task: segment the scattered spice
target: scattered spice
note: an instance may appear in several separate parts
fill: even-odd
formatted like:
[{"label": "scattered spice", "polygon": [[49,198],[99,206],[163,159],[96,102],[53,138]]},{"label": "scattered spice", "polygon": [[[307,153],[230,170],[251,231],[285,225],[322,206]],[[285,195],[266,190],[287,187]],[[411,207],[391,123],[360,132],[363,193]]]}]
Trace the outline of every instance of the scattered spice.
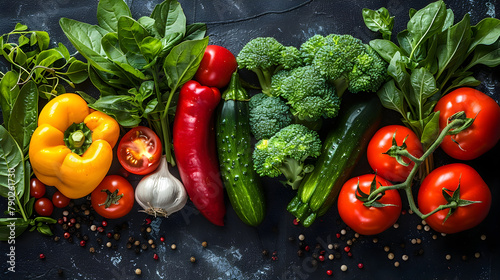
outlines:
[{"label": "scattered spice", "polygon": [[341,266],[341,271],[345,272],[346,270],[347,272],[348,267],[347,269],[347,264],[346,266],[345,264]]},{"label": "scattered spice", "polygon": [[141,275],[142,272],[141,269],[137,268],[135,271],[136,276],[137,275]]},{"label": "scattered spice", "polygon": [[176,244],[172,244],[171,247],[172,250],[176,250],[177,246],[176,248]]},{"label": "scattered spice", "polygon": [[300,234],[298,237],[298,238],[300,241],[304,241],[305,239],[305,238],[304,234]]},{"label": "scattered spice", "polygon": [[40,255],[39,253],[39,258],[43,260],[47,257],[42,253]]},{"label": "scattered spice", "polygon": [[165,241],[165,239],[162,235],[162,237],[160,237],[160,241],[163,242]]},{"label": "scattered spice", "polygon": [[193,256],[190,257],[190,262],[193,263],[195,263],[196,262],[196,258]]},{"label": "scattered spice", "polygon": [[331,276],[333,273],[333,271],[331,270],[327,270],[326,273],[327,275]]},{"label": "scattered spice", "polygon": [[106,227],[108,224],[106,220],[103,220],[101,224],[102,224],[103,227]]},{"label": "scattered spice", "polygon": [[95,248],[94,247],[90,247],[89,250],[90,253],[95,253]]},{"label": "scattered spice", "polygon": [[205,241],[202,242],[202,247],[206,248],[208,245],[209,244]]},{"label": "scattered spice", "polygon": [[159,258],[159,256],[155,253],[154,252],[153,258],[154,260],[158,260]]},{"label": "scattered spice", "polygon": [[112,247],[112,243],[111,242],[107,242],[106,245],[108,248]]}]

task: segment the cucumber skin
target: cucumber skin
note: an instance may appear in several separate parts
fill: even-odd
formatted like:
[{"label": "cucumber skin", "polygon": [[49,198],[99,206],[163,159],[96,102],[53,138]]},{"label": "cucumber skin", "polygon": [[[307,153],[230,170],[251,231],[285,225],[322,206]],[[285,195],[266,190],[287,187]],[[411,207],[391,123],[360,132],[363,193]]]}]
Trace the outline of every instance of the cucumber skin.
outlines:
[{"label": "cucumber skin", "polygon": [[235,211],[241,220],[245,223],[252,226],[256,226],[260,224],[264,218],[266,210],[264,193],[260,182],[260,178],[253,168],[251,136],[248,116],[249,112],[248,101],[228,100],[224,100],[220,108],[216,125],[217,145],[221,175],[225,187],[230,201]]},{"label": "cucumber skin", "polygon": [[335,123],[335,127],[328,133],[322,147],[322,152],[316,163],[313,171],[305,177],[299,188],[297,195],[288,205],[287,210],[296,216],[302,223],[306,227],[310,226],[316,218],[325,214],[333,204],[337,198],[341,188],[364,153],[369,141],[380,125],[382,107],[378,99],[374,98],[369,98],[371,99],[359,101],[343,109]]}]

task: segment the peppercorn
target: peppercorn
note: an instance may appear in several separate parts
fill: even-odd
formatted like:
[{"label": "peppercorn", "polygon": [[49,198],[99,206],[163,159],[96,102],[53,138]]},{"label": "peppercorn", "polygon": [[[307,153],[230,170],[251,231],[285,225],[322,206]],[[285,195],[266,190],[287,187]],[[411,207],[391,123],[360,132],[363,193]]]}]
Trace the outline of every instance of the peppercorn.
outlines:
[{"label": "peppercorn", "polygon": [[190,262],[193,263],[195,263],[196,262],[196,258],[193,256],[190,257]]},{"label": "peppercorn", "polygon": [[91,225],[90,227],[91,231],[96,231],[97,230],[97,226],[95,225]]},{"label": "peppercorn", "polygon": [[153,249],[157,248],[156,247],[156,245],[154,243],[149,246]]},{"label": "peppercorn", "polygon": [[101,238],[97,238],[96,240],[99,245],[103,244],[102,243],[102,239]]},{"label": "peppercorn", "polygon": [[76,223],[75,226],[76,229],[80,229],[81,226],[80,223]]},{"label": "peppercorn", "polygon": [[342,265],[341,268],[341,270],[345,272],[346,270],[347,272],[347,265]]},{"label": "peppercorn", "polygon": [[[70,213],[66,210],[64,210],[62,214],[65,216],[68,216],[69,214]],[[64,220],[64,217],[63,218]]]},{"label": "peppercorn", "polygon": [[67,224],[64,224],[63,223],[62,228],[64,231],[68,230],[68,228],[69,228]]},{"label": "peppercorn", "polygon": [[132,236],[128,238],[128,242],[133,243],[135,239],[134,240],[134,236],[133,238]]},{"label": "peppercorn", "polygon": [[152,220],[150,218],[146,218],[145,221],[146,225],[147,225],[151,224]]},{"label": "peppercorn", "polygon": [[111,232],[109,232],[105,235],[109,238],[113,238],[111,237],[113,236]]},{"label": "peppercorn", "polygon": [[42,260],[46,258],[44,254],[42,252],[40,255],[39,253],[39,258],[42,259]]},{"label": "peppercorn", "polygon": [[57,221],[58,224],[63,224],[64,222],[62,218],[59,218]]},{"label": "peppercorn", "polygon": [[81,240],[79,244],[80,244],[81,247],[84,247],[86,244],[85,240]]},{"label": "peppercorn", "polygon": [[82,238],[83,240],[88,241],[89,239],[88,235],[84,234]]},{"label": "peppercorn", "polygon": [[120,238],[120,234],[119,233],[115,233],[113,236],[113,237],[115,240],[119,240]]},{"label": "peppercorn", "polygon": [[162,235],[162,237],[160,237],[160,241],[163,242],[165,241],[165,239]]},{"label": "peppercorn", "polygon": [[137,275],[141,275],[142,271],[141,273],[141,269],[137,268],[135,271],[136,276]]},{"label": "peppercorn", "polygon": [[60,237],[59,236],[55,236],[54,238],[54,242],[55,240],[56,242],[60,240]]},{"label": "peppercorn", "polygon": [[106,227],[108,224],[106,220],[103,220],[101,224],[102,224],[103,227]]},{"label": "peppercorn", "polygon": [[159,258],[157,254],[155,253],[154,252],[153,258],[154,260],[158,260]]},{"label": "peppercorn", "polygon": [[172,244],[171,247],[172,250],[176,250],[176,245],[174,244]]},{"label": "peppercorn", "polygon": [[142,251],[143,250],[147,250],[148,247],[147,244],[143,243],[141,246]]},{"label": "peppercorn", "polygon": [[66,240],[67,239],[71,236],[69,232],[65,232],[63,236]]},{"label": "peppercorn", "polygon": [[95,248],[94,247],[90,247],[89,250],[90,253],[95,253]]},{"label": "peppercorn", "polygon": [[112,243],[111,242],[107,242],[106,245],[108,248],[112,247]]},{"label": "peppercorn", "polygon": [[76,232],[75,235],[76,238],[81,239],[81,237],[82,237],[80,232]]},{"label": "peppercorn", "polygon": [[302,257],[304,254],[303,250],[298,249],[300,250],[297,251],[297,255],[300,257]]},{"label": "peppercorn", "polygon": [[151,227],[147,227],[146,232],[150,233],[152,230],[152,228]]},{"label": "peppercorn", "polygon": [[264,249],[262,252],[263,257],[264,256],[268,256],[269,253],[268,250]]},{"label": "peppercorn", "polygon": [[90,213],[90,209],[89,211],[88,209],[84,211],[84,215],[88,216]]},{"label": "peppercorn", "polygon": [[140,241],[138,240],[137,239],[134,243],[135,246],[139,246],[140,245]]},{"label": "peppercorn", "polygon": [[150,245],[154,243],[153,239],[149,239],[148,241],[148,245],[149,243]]},{"label": "peppercorn", "polygon": [[326,271],[327,275],[331,276],[333,273],[333,271],[332,270],[328,270]]},{"label": "peppercorn", "polygon": [[126,247],[127,249],[131,249],[132,247],[132,243],[128,242],[127,241]]}]

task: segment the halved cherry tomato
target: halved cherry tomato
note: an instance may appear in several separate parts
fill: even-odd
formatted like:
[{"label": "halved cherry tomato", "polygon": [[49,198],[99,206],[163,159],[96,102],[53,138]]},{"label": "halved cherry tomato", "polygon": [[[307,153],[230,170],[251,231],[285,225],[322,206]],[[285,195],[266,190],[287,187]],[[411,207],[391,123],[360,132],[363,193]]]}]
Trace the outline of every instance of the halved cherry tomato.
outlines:
[{"label": "halved cherry tomato", "polygon": [[108,175],[103,180],[91,194],[91,203],[94,210],[100,215],[105,218],[114,219],[122,217],[129,213],[131,210],[135,201],[134,190],[131,184],[123,177],[116,175]]},{"label": "halved cherry tomato", "polygon": [[63,208],[69,205],[71,199],[63,195],[60,191],[56,191],[53,195],[52,197],[52,201],[54,206],[59,208]]},{"label": "halved cherry tomato", "polygon": [[162,153],[162,145],[160,140],[153,130],[143,126],[139,126],[133,128],[123,136],[118,145],[117,156],[120,163],[124,169],[131,173],[141,175],[149,174],[159,166]]},{"label": "halved cherry tomato", "polygon": [[437,103],[434,110],[440,112],[439,125],[442,130],[448,123],[448,118],[459,111],[464,111],[467,118],[475,118],[473,124],[469,127],[456,135],[446,136],[440,146],[446,154],[456,159],[465,160],[469,160],[477,158],[495,146],[500,139],[500,106],[489,96],[477,90],[470,88],[459,88],[443,96]]},{"label": "halved cherry tomato", "polygon": [[54,207],[50,199],[43,197],[41,198],[40,198],[35,201],[34,208],[37,214],[41,216],[49,216],[52,214]]},{"label": "halved cherry tomato", "polygon": [[468,201],[473,203],[466,202],[463,206],[459,206],[454,209],[451,215],[446,219],[451,209],[445,209],[437,212],[427,218],[426,221],[429,226],[438,232],[450,234],[466,230],[476,226],[487,216],[491,205],[491,193],[487,185],[478,173],[470,166],[460,163],[453,163],[434,169],[424,180],[419,188],[418,197],[418,205],[420,210],[423,214],[427,214],[441,205],[449,203],[442,192],[446,192],[451,198],[460,185],[458,200],[463,201]]},{"label": "halved cherry tomato", "polygon": [[404,162],[410,163],[407,167],[397,162],[395,158],[385,154],[391,147],[394,134],[396,134],[395,138],[398,146],[402,145],[404,139],[407,146],[407,151],[412,155],[418,158],[423,155],[423,150],[421,142],[415,133],[407,127],[399,125],[391,125],[380,128],[375,134],[370,141],[367,148],[367,153],[368,161],[373,170],[380,176],[392,182],[401,182],[406,180],[414,165],[408,158],[403,157]]},{"label": "halved cherry tomato", "polygon": [[30,195],[35,198],[39,198],[43,197],[46,191],[46,186],[40,180],[36,178],[32,178],[30,182]]},{"label": "halved cherry tomato", "polygon": [[369,207],[364,205],[363,202],[356,197],[356,192],[359,196],[358,187],[364,194],[369,194],[371,185],[375,177],[377,187],[392,185],[382,177],[369,174],[349,179],[343,186],[338,197],[338,209],[341,219],[350,227],[358,233],[364,235],[372,235],[380,233],[384,231],[394,224],[398,219],[401,213],[402,203],[398,190],[388,190],[377,202],[386,205],[379,207],[371,206]]},{"label": "halved cherry tomato", "polygon": [[208,45],[194,78],[199,83],[204,86],[222,88],[226,86],[229,82],[233,73],[237,68],[237,64],[235,56],[227,49],[221,46],[215,45]]}]

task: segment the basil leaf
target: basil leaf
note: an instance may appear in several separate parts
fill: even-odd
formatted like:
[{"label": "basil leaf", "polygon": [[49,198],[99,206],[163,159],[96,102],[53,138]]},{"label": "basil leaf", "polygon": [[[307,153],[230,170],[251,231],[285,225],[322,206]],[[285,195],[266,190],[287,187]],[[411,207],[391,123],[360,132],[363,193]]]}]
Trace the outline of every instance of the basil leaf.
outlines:
[{"label": "basil leaf", "polygon": [[0,126],[0,195],[7,198],[13,196],[22,197],[25,189],[24,166],[24,156],[19,146],[4,126]]},{"label": "basil leaf", "polygon": [[410,77],[412,94],[410,94],[409,102],[417,108],[422,108],[427,99],[436,93],[438,90],[436,86],[436,81],[433,75],[425,68],[421,68],[416,69],[412,72]]},{"label": "basil leaf", "polygon": [[428,5],[422,9],[417,11],[409,21],[407,24],[407,28],[412,38],[412,49],[415,50],[429,38],[435,34],[441,31],[447,16],[446,6],[444,2],[440,0],[432,3]]},{"label": "basil leaf", "polygon": [[140,49],[139,44],[143,41],[145,37],[149,36],[147,30],[143,27],[136,21],[130,17],[122,16],[118,21],[118,37],[119,43],[121,50],[125,53],[129,52],[136,53],[140,53]]},{"label": "basil leaf", "polygon": [[28,149],[31,137],[37,126],[38,110],[38,89],[36,83],[32,80],[30,80],[22,87],[14,105],[12,111],[12,116],[9,120],[8,127],[9,132],[18,144],[21,149],[26,153]]},{"label": "basil leaf", "polygon": [[440,112],[432,112],[424,121],[425,124],[421,139],[422,144],[425,148],[426,149],[431,146],[432,143],[438,138],[440,130],[439,125],[439,118]]},{"label": "basil leaf", "polygon": [[186,28],[186,32],[184,38],[184,40],[196,40],[203,39],[205,36],[207,29],[207,27],[205,23],[192,23],[194,24],[187,25]]},{"label": "basil leaf", "polygon": [[182,33],[182,37],[186,32],[186,18],[181,6],[176,0],[166,0],[161,3],[155,6],[151,16],[155,21],[155,26],[158,32],[162,36],[166,36],[171,33],[177,32]]},{"label": "basil leaf", "polygon": [[9,240],[10,236],[11,229],[13,229],[15,233],[15,237],[19,236],[26,230],[29,225],[29,221],[25,221],[21,218],[0,218],[0,241],[5,241]]},{"label": "basil leaf", "polygon": [[2,110],[3,118],[4,123],[8,124],[14,104],[16,99],[19,94],[19,87],[17,84],[18,78],[18,74],[13,71],[7,71],[0,81],[0,105]]},{"label": "basil leaf", "polygon": [[125,55],[121,49],[120,46],[117,32],[110,32],[103,36],[103,37],[101,41],[102,47],[103,50],[108,58],[115,62],[119,62],[126,63],[126,59]]},{"label": "basil leaf", "polygon": [[478,45],[490,45],[496,42],[500,36],[500,20],[495,18],[484,18],[477,24],[471,28],[473,33],[473,38],[471,43],[469,47],[469,53],[473,51]]},{"label": "basil leaf", "polygon": [[404,97],[402,92],[397,88],[393,79],[391,79],[382,86],[377,92],[377,94],[380,100],[382,105],[386,108],[398,112],[405,117],[405,112]]},{"label": "basil leaf", "polygon": [[390,63],[396,52],[400,52],[401,54],[401,49],[395,44],[392,42],[388,40],[380,39],[376,39],[371,41],[370,40],[369,44],[386,62]]},{"label": "basil leaf", "polygon": [[89,64],[88,72],[91,83],[99,90],[101,96],[116,95],[116,92],[114,88],[107,83],[106,83],[104,79],[103,80],[97,71],[99,71],[95,69]]},{"label": "basil leaf", "polygon": [[404,92],[409,92],[410,88],[410,76],[407,71],[407,66],[410,60],[406,56],[402,56],[399,52],[396,52],[393,57],[388,66],[388,73],[396,82],[399,88]]},{"label": "basil leaf", "polygon": [[66,74],[71,81],[78,84],[84,82],[88,77],[88,71],[87,73],[88,66],[87,64],[79,60],[74,60],[69,66],[67,71]]},{"label": "basil leaf", "polygon": [[138,125],[141,121],[138,110],[138,106],[133,101],[133,97],[125,95],[110,95],[101,97],[94,103],[88,106],[92,108],[105,113],[115,118],[117,122],[121,125],[125,127],[133,127]]},{"label": "basil leaf", "polygon": [[400,53],[406,56],[409,56],[412,51],[412,39],[410,34],[408,30],[404,30],[400,32],[399,32],[397,36],[397,40],[399,44],[400,49],[403,51]]},{"label": "basil leaf", "polygon": [[364,22],[368,29],[375,32],[380,32],[385,40],[390,40],[391,38],[392,31],[394,24],[394,16],[391,17],[388,10],[383,7],[376,11],[369,9],[365,8],[362,10],[362,14]]},{"label": "basil leaf", "polygon": [[142,16],[144,17],[141,17],[136,21],[140,24],[148,31],[148,33],[158,39],[162,38],[164,36],[161,36],[155,26],[155,21],[153,18],[146,16]]},{"label": "basil leaf", "polygon": [[127,16],[131,17],[131,12],[127,4],[122,0],[100,0],[97,7],[97,19],[99,26],[100,26],[110,32],[117,31],[118,22],[119,18],[123,16]]},{"label": "basil leaf", "polygon": [[147,61],[151,62],[152,61],[157,57],[160,52],[162,48],[162,43],[159,39],[151,37],[145,37],[139,45],[140,48],[140,52],[143,54]]},{"label": "basil leaf", "polygon": [[168,81],[168,85],[172,91],[174,91],[193,77],[197,70],[208,44],[209,38],[207,37],[201,40],[185,41],[175,46],[168,55],[165,60],[163,67]]}]

